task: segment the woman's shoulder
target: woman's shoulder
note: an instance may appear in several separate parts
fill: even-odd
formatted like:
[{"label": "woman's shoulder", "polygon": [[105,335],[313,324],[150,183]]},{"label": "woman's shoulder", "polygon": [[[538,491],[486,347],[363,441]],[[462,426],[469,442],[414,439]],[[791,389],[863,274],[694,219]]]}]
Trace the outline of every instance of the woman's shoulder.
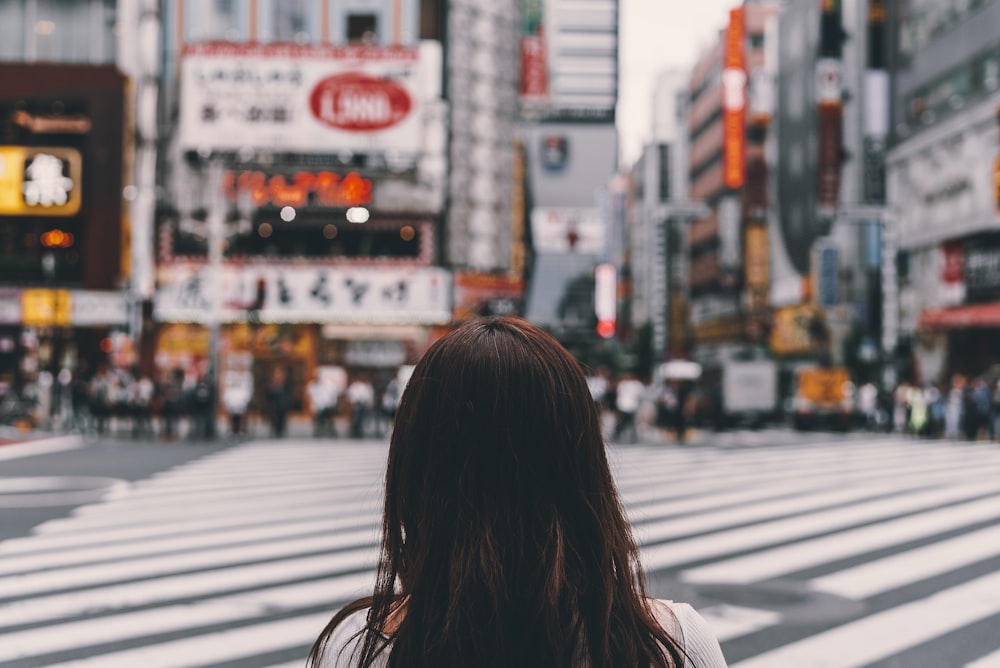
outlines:
[{"label": "woman's shoulder", "polygon": [[339,668],[357,665],[357,657],[364,639],[364,632],[367,626],[367,620],[369,608],[364,608],[349,615],[333,629],[325,644],[320,668]]},{"label": "woman's shoulder", "polygon": [[660,599],[652,599],[654,612],[664,629],[680,641],[692,665],[702,668],[725,668],[727,664],[716,636],[705,619],[689,604]]}]

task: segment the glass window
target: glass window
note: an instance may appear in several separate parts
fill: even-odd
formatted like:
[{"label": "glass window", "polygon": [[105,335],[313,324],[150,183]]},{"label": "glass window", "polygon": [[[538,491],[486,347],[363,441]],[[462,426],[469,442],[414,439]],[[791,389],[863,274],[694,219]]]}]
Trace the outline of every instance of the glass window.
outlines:
[{"label": "glass window", "polygon": [[377,15],[369,13],[361,14],[352,13],[347,15],[346,30],[347,28],[346,41],[351,42],[378,43],[378,34]]},{"label": "glass window", "polygon": [[249,39],[247,3],[240,0],[201,0],[184,4],[184,26],[185,40],[191,42],[217,41],[245,41]]},{"label": "glass window", "polygon": [[261,0],[259,5],[257,37],[259,42],[281,42],[314,43],[319,41],[320,9],[318,0]]},{"label": "glass window", "polygon": [[[115,53],[115,39],[113,31],[115,16],[113,0],[104,0],[100,2],[78,2],[71,0],[37,0],[34,4],[35,11],[33,25],[24,25],[25,38],[33,43],[25,45],[35,60],[45,62],[65,62],[98,63],[113,62]],[[29,14],[25,20],[33,21]]]},{"label": "glass window", "polygon": [[0,60],[10,60],[14,61],[21,60],[24,56],[25,19],[23,6],[21,2],[1,2],[0,7]]}]

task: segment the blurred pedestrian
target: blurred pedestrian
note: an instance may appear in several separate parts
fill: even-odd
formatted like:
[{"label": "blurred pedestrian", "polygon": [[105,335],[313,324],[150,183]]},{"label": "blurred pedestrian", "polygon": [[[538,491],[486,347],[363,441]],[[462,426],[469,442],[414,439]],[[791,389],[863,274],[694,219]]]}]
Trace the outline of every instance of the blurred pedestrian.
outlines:
[{"label": "blurred pedestrian", "polygon": [[351,407],[351,423],[350,434],[352,438],[364,438],[370,415],[373,408],[375,399],[373,386],[365,374],[359,374],[350,384],[347,389],[347,398]]},{"label": "blurred pedestrian", "polygon": [[420,360],[403,394],[389,449],[383,508],[383,538],[373,594],[344,606],[321,633],[306,660],[311,668],[358,666],[634,666],[724,668],[726,661],[705,620],[691,606],[648,598],[636,544],[608,465],[597,412],[579,364],[550,335],[523,321],[505,318],[470,321],[436,342]]},{"label": "blurred pedestrian", "polygon": [[292,400],[292,392],[287,374],[283,368],[279,366],[274,368],[269,382],[264,391],[265,408],[269,418],[272,436],[276,438],[283,438],[287,432],[287,420]]},{"label": "blurred pedestrian", "polygon": [[245,437],[247,433],[246,424],[246,415],[253,395],[252,386],[252,375],[244,374],[242,378],[243,382],[239,382],[234,379],[228,382],[224,390],[222,399],[229,421],[229,435],[231,439],[239,439]]},{"label": "blurred pedestrian", "polygon": [[[616,396],[617,422],[613,437],[615,441],[633,443],[638,440],[636,417],[640,407],[642,397],[645,391],[645,386],[632,373],[628,373],[625,377],[618,382]],[[629,440],[624,440],[627,433]]]},{"label": "blurred pedestrian", "polygon": [[334,436],[333,417],[337,401],[336,390],[332,383],[318,373],[314,373],[306,388],[306,392],[313,423],[313,433],[315,437]]},{"label": "blurred pedestrian", "polygon": [[394,375],[388,381],[382,391],[379,402],[377,431],[379,437],[385,436],[391,432],[401,392],[399,381]]}]

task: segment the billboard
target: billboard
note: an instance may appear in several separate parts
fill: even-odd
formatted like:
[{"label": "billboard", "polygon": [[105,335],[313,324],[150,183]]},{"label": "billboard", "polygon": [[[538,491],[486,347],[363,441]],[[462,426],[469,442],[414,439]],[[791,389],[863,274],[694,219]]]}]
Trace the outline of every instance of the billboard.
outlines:
[{"label": "billboard", "polygon": [[565,208],[534,208],[531,217],[531,233],[533,246],[536,251],[545,253],[560,252],[576,252],[596,255],[603,254],[605,247],[605,235],[600,208],[563,207]]},{"label": "billboard", "polygon": [[234,151],[249,149],[279,150],[309,153],[393,151],[412,154],[420,152],[423,135],[422,104],[437,97],[440,80],[439,61],[430,55],[430,42],[420,47],[354,45],[325,47],[282,44],[269,45],[212,43],[187,46],[182,54],[181,79],[180,143],[183,148]]},{"label": "billboard", "polygon": [[[218,317],[225,322],[247,321],[248,312],[255,301],[259,301],[258,317],[261,322],[290,323],[294,322],[360,324],[444,324],[451,320],[451,276],[448,271],[434,267],[406,268],[374,267],[338,267],[272,263],[240,267],[229,265],[222,267],[218,281]],[[210,267],[203,263],[176,263],[160,269],[160,284],[155,300],[155,318],[165,322],[209,322],[212,304]]]}]

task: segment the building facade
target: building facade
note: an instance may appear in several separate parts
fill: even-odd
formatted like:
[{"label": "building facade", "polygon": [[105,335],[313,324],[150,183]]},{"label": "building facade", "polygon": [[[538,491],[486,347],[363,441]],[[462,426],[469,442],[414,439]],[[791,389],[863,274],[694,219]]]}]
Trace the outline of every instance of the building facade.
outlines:
[{"label": "building facade", "polygon": [[691,223],[687,233],[688,264],[687,275],[692,352],[696,358],[707,360],[726,355],[731,348],[762,343],[759,322],[768,305],[762,291],[767,279],[754,269],[767,265],[766,223],[762,218],[759,203],[763,183],[764,145],[751,130],[755,121],[750,108],[751,83],[764,66],[764,30],[767,20],[779,9],[772,3],[747,3],[730,11],[729,21],[718,42],[703,53],[691,71],[688,83],[687,130],[689,198],[709,205],[710,214]]},{"label": "building facade", "polygon": [[443,264],[447,150],[447,107],[443,96],[442,7],[437,3],[374,1],[341,3],[325,0],[164,3],[164,147],[161,174],[163,190],[156,226],[155,362],[162,374],[179,368],[198,375],[214,372],[219,383],[252,381],[260,408],[260,393],[276,368],[290,376],[294,406],[304,406],[302,392],[310,376],[328,374],[335,378],[364,374],[377,383],[420,355],[435,329],[451,321],[452,274]]},{"label": "building facade", "polygon": [[995,28],[1000,22],[1000,2],[989,0],[961,3],[910,0],[890,4],[893,29],[891,34],[892,100],[891,146],[887,162],[888,196],[898,222],[900,243],[900,335],[909,342],[915,362],[914,375],[925,381],[947,380],[953,372],[974,376],[984,373],[1000,362],[997,343],[1000,332],[1000,138],[998,131],[1000,100],[1000,35]]},{"label": "building facade", "polygon": [[128,279],[130,270],[128,217],[122,188],[130,182],[126,78],[116,66],[115,2],[61,3],[0,2],[0,171],[0,395],[10,392],[59,397],[55,383],[68,384],[75,375],[85,376],[112,357],[125,364],[132,361],[126,337]]}]

